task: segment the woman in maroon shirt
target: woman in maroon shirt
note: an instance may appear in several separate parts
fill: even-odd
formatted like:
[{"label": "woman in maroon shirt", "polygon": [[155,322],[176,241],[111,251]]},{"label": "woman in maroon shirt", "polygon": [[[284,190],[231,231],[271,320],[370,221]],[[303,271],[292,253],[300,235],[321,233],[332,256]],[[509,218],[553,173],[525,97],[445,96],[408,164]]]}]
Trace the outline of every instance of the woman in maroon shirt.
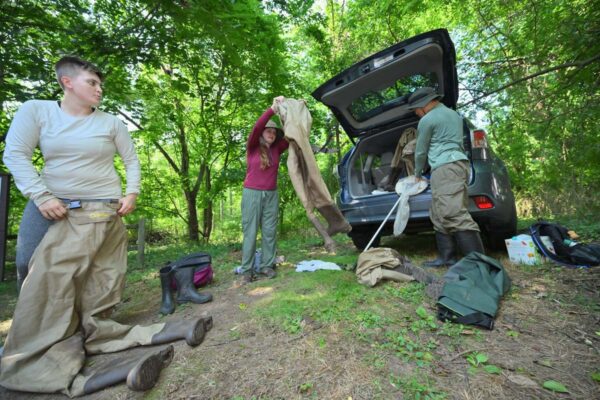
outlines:
[{"label": "woman in maroon shirt", "polygon": [[278,110],[278,104],[285,99],[281,96],[275,98],[272,106],[265,111],[255,124],[247,143],[247,171],[244,183],[242,199],[242,223],[243,235],[242,262],[240,270],[243,275],[242,283],[250,283],[254,277],[253,265],[255,261],[256,242],[259,226],[261,231],[261,247],[262,253],[257,273],[273,278],[277,275],[274,270],[276,245],[276,232],[278,217],[278,206],[277,175],[281,155],[289,146],[288,142],[284,139],[283,132],[271,118]]}]

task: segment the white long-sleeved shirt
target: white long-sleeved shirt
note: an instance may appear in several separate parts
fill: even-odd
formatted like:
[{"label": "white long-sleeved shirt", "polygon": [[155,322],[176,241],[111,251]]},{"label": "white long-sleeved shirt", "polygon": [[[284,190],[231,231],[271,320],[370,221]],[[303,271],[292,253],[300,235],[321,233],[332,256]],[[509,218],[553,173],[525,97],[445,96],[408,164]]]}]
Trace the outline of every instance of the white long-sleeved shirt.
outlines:
[{"label": "white long-sleeved shirt", "polygon": [[[38,205],[54,197],[73,199],[116,199],[122,196],[121,180],[114,167],[114,156],[117,152],[122,159],[126,170],[126,194],[139,193],[141,172],[139,163],[132,140],[124,123],[116,117],[97,109],[90,115],[83,117],[75,117],[63,112],[56,101],[32,100],[23,104],[17,112],[8,131],[3,160],[11,172],[19,190]],[[45,164],[40,175],[32,164],[33,150],[39,145]]]}]

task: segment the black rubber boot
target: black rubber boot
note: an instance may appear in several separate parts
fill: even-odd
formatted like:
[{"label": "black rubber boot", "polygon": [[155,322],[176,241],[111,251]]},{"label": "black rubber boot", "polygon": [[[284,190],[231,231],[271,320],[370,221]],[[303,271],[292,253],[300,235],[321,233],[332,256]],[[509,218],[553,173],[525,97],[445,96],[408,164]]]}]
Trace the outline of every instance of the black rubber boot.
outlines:
[{"label": "black rubber boot", "polygon": [[147,353],[143,357],[136,359],[113,362],[103,367],[88,378],[84,384],[83,390],[83,394],[90,394],[125,381],[130,389],[138,391],[144,391],[153,387],[158,379],[161,371],[170,364],[173,358],[174,349],[171,344],[163,349]]},{"label": "black rubber boot", "polygon": [[173,300],[173,293],[171,284],[173,276],[173,271],[171,266],[167,266],[160,269],[160,277],[162,293],[162,298],[160,310],[161,314],[165,315],[173,313],[175,309],[175,303]]},{"label": "black rubber boot", "polygon": [[444,234],[436,231],[435,234],[436,242],[438,253],[438,258],[434,260],[424,262],[423,265],[425,267],[431,267],[435,268],[440,267],[450,266],[456,263],[456,246],[453,235],[448,234]]},{"label": "black rubber boot", "polygon": [[204,339],[206,332],[212,328],[212,317],[208,317],[206,318],[199,318],[192,320],[188,320],[170,321],[166,323],[162,330],[154,335],[151,339],[151,344],[153,345],[167,343],[182,339],[185,339],[187,344],[192,347],[198,346]]},{"label": "black rubber boot", "polygon": [[193,280],[195,269],[192,267],[184,267],[180,268],[174,269],[174,274],[177,286],[177,294],[176,301],[179,303],[191,302],[196,304],[200,304],[212,301],[212,294],[202,294],[197,292],[193,282]]},{"label": "black rubber boot", "polygon": [[472,252],[478,252],[482,254],[486,254],[484,248],[480,235],[478,231],[468,230],[470,231],[459,231],[455,232],[455,235],[459,250],[460,250],[464,257],[465,256]]}]

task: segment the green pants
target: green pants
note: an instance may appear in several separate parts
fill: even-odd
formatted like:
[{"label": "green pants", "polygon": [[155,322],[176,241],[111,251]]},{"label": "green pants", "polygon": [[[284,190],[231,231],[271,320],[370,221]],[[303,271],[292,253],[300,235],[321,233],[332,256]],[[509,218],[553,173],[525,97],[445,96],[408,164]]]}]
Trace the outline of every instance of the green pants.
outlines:
[{"label": "green pants", "polygon": [[432,193],[432,199],[430,211],[430,217],[434,226],[435,231],[445,234],[449,234],[459,231],[469,231],[467,230],[479,231],[479,228],[472,218],[467,209],[468,202],[467,185],[469,174],[469,165],[468,161],[457,161],[450,163],[444,164],[437,168],[432,172],[430,181]]},{"label": "green pants", "polygon": [[244,188],[242,196],[242,224],[243,236],[242,259],[241,271],[245,273],[253,267],[255,256],[257,235],[260,226],[262,239],[261,244],[262,255],[259,269],[270,267],[275,263],[276,243],[276,233],[278,218],[278,194],[277,190],[269,191]]},{"label": "green pants", "polygon": [[68,216],[52,225],[36,249],[30,262],[28,274],[23,284],[5,344],[4,353],[0,365],[0,385],[12,390],[47,393],[61,392],[72,397],[82,395],[89,375],[83,369],[86,354],[98,354],[118,351],[135,346],[151,344],[151,338],[165,326],[164,322],[144,327],[120,324],[106,317],[113,307],[120,302],[125,282],[127,241],[124,224],[116,212],[119,205],[99,202],[84,202],[81,209],[69,210]]}]

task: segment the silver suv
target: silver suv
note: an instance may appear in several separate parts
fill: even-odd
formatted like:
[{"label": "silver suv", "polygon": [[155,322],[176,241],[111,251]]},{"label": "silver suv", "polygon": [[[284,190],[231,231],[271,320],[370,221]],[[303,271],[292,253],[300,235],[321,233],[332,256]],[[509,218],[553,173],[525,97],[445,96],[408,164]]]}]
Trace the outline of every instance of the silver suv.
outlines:
[{"label": "silver suv", "polygon": [[[312,93],[313,97],[330,108],[354,144],[353,148],[345,154],[337,169],[341,188],[336,200],[341,211],[352,226],[350,236],[357,248],[364,249],[399,197],[393,190],[393,184],[397,179],[413,174],[411,160],[410,148],[414,141],[418,119],[407,107],[407,99],[417,88],[429,86],[444,96],[441,102],[455,110],[459,93],[454,46],[446,29],[438,29],[411,38],[379,52],[355,64],[322,85]],[[493,152],[487,143],[485,131],[476,128],[464,118],[464,146],[471,163],[471,177],[468,185],[469,211],[480,227],[485,241],[490,248],[502,248],[505,239],[516,234],[517,217],[514,197],[505,165]],[[431,192],[428,188],[425,192],[410,198],[410,216],[405,232],[411,233],[433,230],[429,215]],[[392,234],[393,214],[372,244],[378,246],[381,236]]]}]

